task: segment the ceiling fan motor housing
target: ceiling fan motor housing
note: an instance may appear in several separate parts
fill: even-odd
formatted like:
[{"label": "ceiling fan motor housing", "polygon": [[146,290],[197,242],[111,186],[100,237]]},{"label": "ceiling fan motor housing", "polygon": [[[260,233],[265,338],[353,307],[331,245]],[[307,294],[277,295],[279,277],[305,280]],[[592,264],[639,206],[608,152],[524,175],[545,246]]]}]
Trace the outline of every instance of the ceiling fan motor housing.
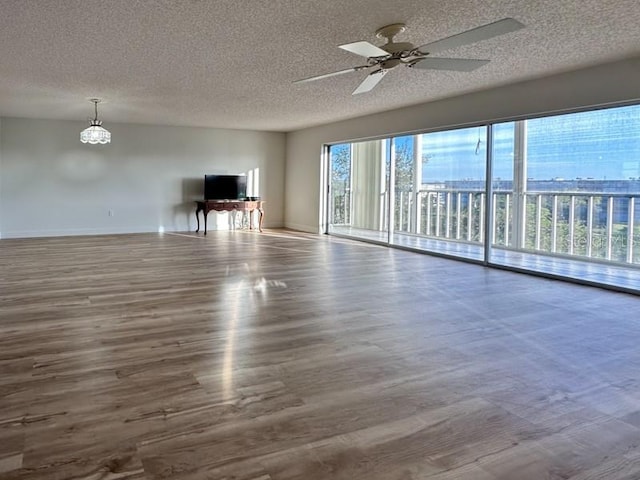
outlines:
[{"label": "ceiling fan motor housing", "polygon": [[402,63],[400,59],[392,57],[392,58],[383,61],[379,63],[379,66],[384,69],[390,69],[395,67],[401,63]]},{"label": "ceiling fan motor housing", "polygon": [[381,67],[385,69],[390,69],[395,67],[402,63],[407,64],[407,61],[419,54],[420,57],[424,56],[417,52],[413,44],[406,42],[400,43],[389,43],[381,47],[384,50],[390,53],[391,57],[378,62]]},{"label": "ceiling fan motor housing", "polygon": [[399,34],[405,31],[406,27],[405,24],[399,23],[385,26],[376,31],[376,37],[387,39],[387,43],[380,48],[392,55],[391,59],[385,60],[380,64],[384,69],[392,68],[401,63],[399,59],[413,56],[415,49],[414,44],[407,42],[394,42],[394,37]]}]

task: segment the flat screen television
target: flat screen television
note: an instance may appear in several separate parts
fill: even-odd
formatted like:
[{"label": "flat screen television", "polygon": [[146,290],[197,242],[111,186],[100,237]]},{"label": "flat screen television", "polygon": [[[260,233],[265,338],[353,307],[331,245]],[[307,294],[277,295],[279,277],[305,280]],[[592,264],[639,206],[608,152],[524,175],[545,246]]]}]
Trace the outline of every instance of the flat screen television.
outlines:
[{"label": "flat screen television", "polygon": [[247,182],[247,177],[244,175],[205,175],[204,190],[204,194],[205,200],[238,200],[246,198]]}]

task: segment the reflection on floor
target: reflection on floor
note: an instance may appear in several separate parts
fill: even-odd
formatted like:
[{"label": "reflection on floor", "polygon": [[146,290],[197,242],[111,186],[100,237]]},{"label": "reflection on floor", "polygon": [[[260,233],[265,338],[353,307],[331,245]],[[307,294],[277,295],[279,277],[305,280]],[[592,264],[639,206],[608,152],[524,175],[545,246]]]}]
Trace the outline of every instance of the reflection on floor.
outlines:
[{"label": "reflection on floor", "polygon": [[[502,248],[493,248],[491,252],[490,263],[496,265],[509,267],[578,280],[595,284],[609,285],[622,289],[640,292],[640,267],[610,264],[520,251],[509,250]],[[410,234],[394,232],[391,238],[391,245],[445,255],[480,261],[484,260],[484,249],[482,245],[436,239]],[[389,232],[376,231],[342,226],[331,226],[330,233],[369,241],[384,243],[389,242]]]}]

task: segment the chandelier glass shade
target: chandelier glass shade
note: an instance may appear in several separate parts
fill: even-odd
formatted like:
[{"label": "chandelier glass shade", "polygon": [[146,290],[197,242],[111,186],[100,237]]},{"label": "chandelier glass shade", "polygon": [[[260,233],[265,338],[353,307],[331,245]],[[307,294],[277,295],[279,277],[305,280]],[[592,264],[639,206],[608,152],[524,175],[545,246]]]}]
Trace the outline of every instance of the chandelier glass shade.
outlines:
[{"label": "chandelier glass shade", "polygon": [[91,99],[90,101],[94,103],[95,109],[95,118],[91,122],[90,126],[81,132],[80,139],[82,143],[97,144],[106,144],[111,142],[111,134],[109,131],[102,127],[102,121],[98,120],[97,105],[100,101],[99,99]]}]

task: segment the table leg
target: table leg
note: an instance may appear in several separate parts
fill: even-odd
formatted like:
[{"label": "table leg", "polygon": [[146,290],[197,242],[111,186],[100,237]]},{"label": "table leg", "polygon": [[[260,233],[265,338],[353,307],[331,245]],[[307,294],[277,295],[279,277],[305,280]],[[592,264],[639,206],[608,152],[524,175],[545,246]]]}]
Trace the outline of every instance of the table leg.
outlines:
[{"label": "table leg", "polygon": [[262,207],[260,207],[258,208],[259,216],[259,232],[263,233],[262,225],[263,223],[264,211]]},{"label": "table leg", "polygon": [[204,234],[206,237],[207,231],[207,213],[209,213],[205,210],[203,211],[204,215]]},{"label": "table leg", "polygon": [[196,233],[198,233],[200,229],[199,213],[202,209],[199,207],[197,207],[196,210],[195,215],[196,213],[197,226]]}]

